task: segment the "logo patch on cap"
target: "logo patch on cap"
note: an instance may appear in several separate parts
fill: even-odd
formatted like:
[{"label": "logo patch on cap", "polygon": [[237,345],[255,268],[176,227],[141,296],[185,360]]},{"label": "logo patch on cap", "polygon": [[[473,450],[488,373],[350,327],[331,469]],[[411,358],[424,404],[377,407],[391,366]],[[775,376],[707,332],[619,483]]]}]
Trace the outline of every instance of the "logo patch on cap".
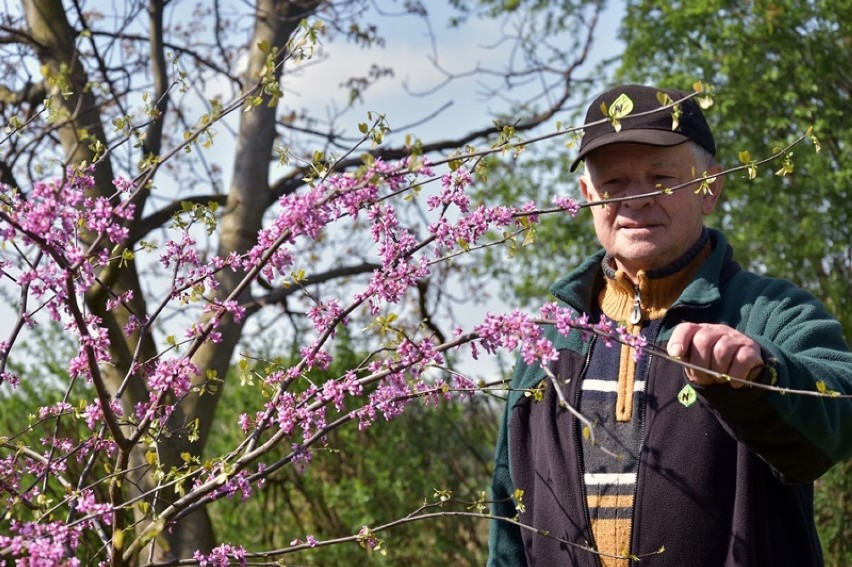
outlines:
[{"label": "logo patch on cap", "polygon": [[604,101],[601,105],[601,109],[604,115],[608,117],[612,125],[616,132],[620,132],[621,128],[620,119],[630,114],[633,110],[634,104],[631,98],[624,93],[621,93],[612,104],[608,107]]}]

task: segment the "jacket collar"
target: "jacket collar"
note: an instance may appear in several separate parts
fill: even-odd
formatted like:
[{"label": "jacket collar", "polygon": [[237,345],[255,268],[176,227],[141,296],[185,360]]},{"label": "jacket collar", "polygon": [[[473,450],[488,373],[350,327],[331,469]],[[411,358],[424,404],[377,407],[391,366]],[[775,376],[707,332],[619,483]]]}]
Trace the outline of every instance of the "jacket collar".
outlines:
[{"label": "jacket collar", "polygon": [[[674,305],[705,306],[719,301],[721,297],[719,287],[720,275],[732,257],[732,250],[722,232],[709,228],[710,240],[713,248],[711,254],[698,270]],[[567,276],[552,285],[549,290],[554,296],[579,312],[590,313],[604,282],[601,264],[606,252],[600,250],[585,260]]]}]

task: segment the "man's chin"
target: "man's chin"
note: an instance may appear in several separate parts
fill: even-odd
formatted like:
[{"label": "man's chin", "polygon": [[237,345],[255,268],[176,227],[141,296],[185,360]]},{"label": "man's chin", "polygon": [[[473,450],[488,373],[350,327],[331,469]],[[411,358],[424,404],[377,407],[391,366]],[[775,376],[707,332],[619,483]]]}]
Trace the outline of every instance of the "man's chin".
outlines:
[{"label": "man's chin", "polygon": [[617,243],[618,250],[623,253],[625,258],[633,256],[637,258],[652,257],[659,253],[665,243],[658,235],[647,233],[645,234],[638,232],[627,234],[620,234]]},{"label": "man's chin", "polygon": [[623,247],[624,254],[613,253],[616,258],[623,266],[628,267],[633,271],[654,269],[659,267],[661,252],[658,247],[648,243],[638,243]]}]

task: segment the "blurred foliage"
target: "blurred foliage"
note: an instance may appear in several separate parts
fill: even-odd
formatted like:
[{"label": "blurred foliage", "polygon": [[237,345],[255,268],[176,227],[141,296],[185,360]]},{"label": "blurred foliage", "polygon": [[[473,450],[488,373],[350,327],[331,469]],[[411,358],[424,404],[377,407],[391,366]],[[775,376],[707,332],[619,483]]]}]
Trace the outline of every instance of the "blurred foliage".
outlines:
[{"label": "blurred foliage", "polygon": [[[108,475],[109,457],[102,454],[95,461],[72,458],[59,461],[54,447],[68,440],[87,439],[91,431],[76,413],[85,407],[85,401],[95,399],[94,387],[75,388],[73,398],[68,393],[69,376],[67,370],[67,361],[74,357],[74,346],[58,324],[48,324],[33,327],[26,343],[17,348],[9,363],[9,370],[22,378],[16,389],[3,387],[0,391],[0,459],[16,466],[22,473],[17,493],[23,492],[32,486],[37,486],[41,503],[61,501],[69,491],[90,488],[95,491],[97,500],[101,502],[108,501],[107,486],[91,482]],[[8,529],[12,521],[30,521],[42,514],[43,507],[33,507],[19,499],[8,498],[13,504],[0,511],[0,534],[10,535]],[[84,565],[95,564],[102,549],[102,543],[97,533],[86,531],[75,556]],[[47,478],[34,472],[36,467],[28,465],[30,459],[40,465],[52,460],[52,466],[67,471],[64,478],[81,479],[77,486],[59,484],[56,474]],[[68,403],[75,411],[59,418],[39,415],[40,408],[54,406],[62,401]],[[47,517],[46,521],[73,522],[74,518],[55,511]],[[11,496],[11,487],[4,487],[7,496]]]},{"label": "blurred foliage", "polygon": [[852,564],[852,509],[852,461],[847,461],[836,466],[828,473],[818,481],[815,496],[815,504],[817,525],[827,567],[847,567]]},{"label": "blurred foliage", "polygon": [[741,2],[714,0],[705,2],[677,1],[666,3],[643,1],[629,2],[620,35],[626,44],[617,82],[635,81],[687,89],[698,79],[715,87],[717,103],[707,112],[717,140],[720,161],[727,167],[739,165],[738,152],[747,151],[754,157],[768,157],[812,126],[822,148],[818,153],[810,143],[793,148],[794,175],[783,177],[774,175],[781,162],[767,164],[751,182],[742,174],[727,178],[721,211],[714,219],[729,237],[740,262],[757,271],[792,280],[817,295],[842,322],[848,341],[852,336],[852,167],[847,163],[852,140],[852,115],[848,111],[852,89],[852,32],[848,24],[852,11],[852,0],[788,0]]},{"label": "blurred foliage", "polygon": [[[218,541],[238,542],[248,549],[271,549],[287,547],[296,535],[304,542],[309,534],[321,541],[354,535],[364,526],[373,528],[411,514],[425,502],[437,502],[436,490],[450,490],[458,500],[473,501],[488,487],[498,419],[495,408],[481,395],[470,400],[446,402],[426,407],[421,399],[412,401],[404,415],[386,423],[381,417],[376,424],[360,432],[356,419],[329,434],[325,446],[316,449],[304,474],[291,465],[278,471],[245,503],[239,496],[214,503],[210,509]],[[283,563],[305,565],[407,565],[412,566],[483,565],[487,555],[487,519],[447,517],[404,524],[376,534],[384,542],[385,554],[367,552],[354,542],[318,548],[282,557]],[[256,405],[257,388],[243,387],[235,375],[225,384],[219,419],[207,450],[211,455],[222,454],[243,440],[237,423],[239,414]],[[345,351],[347,340],[341,337],[332,367],[324,374],[319,372],[313,377],[320,382],[358,364],[363,357]],[[289,453],[288,447],[280,447],[264,460],[271,463]],[[465,510],[465,505],[455,505],[446,509]]]}]

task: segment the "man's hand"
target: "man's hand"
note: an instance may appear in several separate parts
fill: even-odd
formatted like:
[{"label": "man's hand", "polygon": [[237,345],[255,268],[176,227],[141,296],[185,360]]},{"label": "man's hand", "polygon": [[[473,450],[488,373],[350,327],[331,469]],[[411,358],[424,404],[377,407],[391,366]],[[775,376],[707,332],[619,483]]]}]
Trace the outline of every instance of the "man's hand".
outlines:
[{"label": "man's hand", "polygon": [[[757,379],[764,364],[760,347],[755,341],[742,333],[726,325],[712,324],[680,323],[674,330],[666,348],[669,355],[694,365],[736,378],[752,380]],[[685,375],[690,382],[703,386],[726,383],[727,380],[685,367]],[[734,388],[741,388],[747,384],[731,380],[730,385]]]}]

